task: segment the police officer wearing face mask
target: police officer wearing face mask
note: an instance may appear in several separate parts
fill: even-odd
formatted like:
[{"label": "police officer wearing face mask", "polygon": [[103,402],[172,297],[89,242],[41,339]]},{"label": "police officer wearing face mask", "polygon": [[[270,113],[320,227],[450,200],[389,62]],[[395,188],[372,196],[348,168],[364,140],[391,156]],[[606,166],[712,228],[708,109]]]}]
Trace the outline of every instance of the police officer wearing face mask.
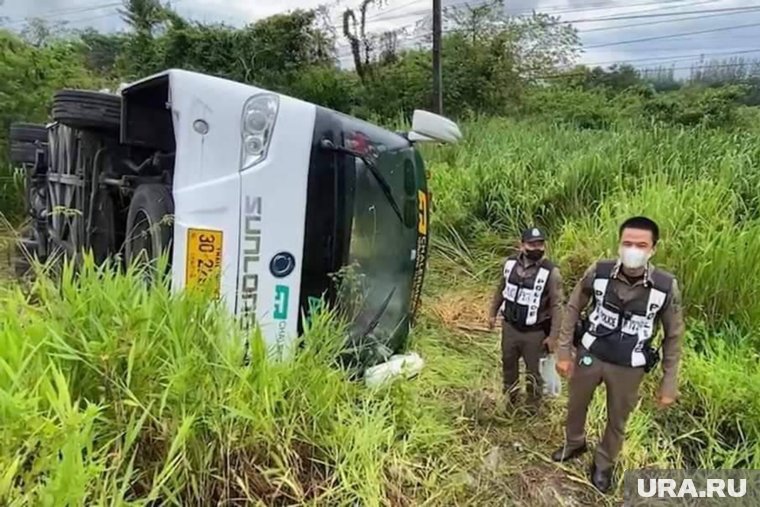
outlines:
[{"label": "police officer wearing face mask", "polygon": [[562,283],[559,269],[545,258],[545,235],[537,227],[523,231],[520,252],[506,260],[501,277],[490,308],[490,328],[494,328],[499,314],[503,315],[502,342],[503,387],[513,406],[518,400],[518,386],[519,358],[523,357],[527,372],[527,394],[531,409],[535,410],[540,402],[542,391],[542,382],[539,369],[540,359],[546,349],[553,349],[559,331],[562,309]]},{"label": "police officer wearing face mask", "polygon": [[[553,454],[552,458],[559,462],[574,458],[586,451],[585,426],[587,409],[597,386],[603,382],[606,388],[607,422],[603,437],[596,449],[591,472],[591,482],[602,492],[610,491],[615,461],[622,447],[626,422],[638,399],[638,390],[644,376],[660,362],[660,351],[652,346],[658,324],[662,325],[664,336],[662,342],[662,365],[663,375],[656,401],[662,408],[671,405],[677,396],[677,375],[684,329],[679,288],[674,276],[653,266],[650,262],[659,238],[659,229],[655,222],[645,217],[634,217],[624,221],[619,230],[619,260],[599,261],[588,269],[574,290],[568,303],[564,322],[559,336],[557,369],[560,374],[569,378],[569,396],[564,445]],[[581,311],[588,311],[588,315],[580,320]],[[573,359],[571,345],[575,345],[576,353]]]}]

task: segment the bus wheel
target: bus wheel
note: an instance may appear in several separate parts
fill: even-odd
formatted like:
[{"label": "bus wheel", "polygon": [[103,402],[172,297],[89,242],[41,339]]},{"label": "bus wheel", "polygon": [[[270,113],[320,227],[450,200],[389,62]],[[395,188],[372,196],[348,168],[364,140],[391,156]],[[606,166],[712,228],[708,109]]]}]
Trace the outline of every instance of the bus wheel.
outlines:
[{"label": "bus wheel", "polygon": [[172,226],[174,209],[172,195],[166,186],[159,184],[143,184],[138,187],[133,196],[128,210],[125,245],[126,261],[128,265],[137,264],[153,264],[164,252],[168,252],[171,246],[173,230]]}]

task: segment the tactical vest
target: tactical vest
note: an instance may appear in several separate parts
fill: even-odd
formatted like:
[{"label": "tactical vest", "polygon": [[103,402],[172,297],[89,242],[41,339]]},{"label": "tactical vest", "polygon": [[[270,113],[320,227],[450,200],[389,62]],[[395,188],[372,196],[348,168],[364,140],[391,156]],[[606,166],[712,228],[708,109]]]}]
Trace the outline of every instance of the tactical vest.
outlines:
[{"label": "tactical vest", "polygon": [[650,275],[651,282],[646,296],[630,301],[624,305],[615,292],[609,288],[612,276],[616,265],[616,261],[602,261],[597,264],[593,287],[593,309],[587,319],[587,328],[581,339],[582,345],[593,354],[603,360],[618,365],[634,367],[644,367],[647,361],[647,355],[651,350],[651,342],[654,336],[656,320],[664,306],[673,284],[674,276],[656,269]]},{"label": "tactical vest", "polygon": [[501,310],[505,320],[520,330],[529,330],[536,329],[543,323],[538,321],[539,310],[545,303],[548,297],[546,289],[549,277],[554,267],[552,263],[545,259],[539,262],[538,269],[532,276],[523,278],[518,275],[516,267],[518,260],[517,256],[512,256],[506,260],[503,272],[505,287],[502,295],[503,299]]}]

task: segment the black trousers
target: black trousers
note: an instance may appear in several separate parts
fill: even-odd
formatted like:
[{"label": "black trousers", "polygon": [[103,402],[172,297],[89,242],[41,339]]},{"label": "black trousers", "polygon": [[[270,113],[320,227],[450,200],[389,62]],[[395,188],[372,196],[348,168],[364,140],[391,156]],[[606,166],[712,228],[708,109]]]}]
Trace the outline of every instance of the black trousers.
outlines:
[{"label": "black trousers", "polygon": [[526,378],[528,401],[535,403],[541,400],[543,385],[539,369],[540,359],[543,355],[543,342],[546,337],[544,331],[540,329],[526,332],[520,331],[505,321],[502,328],[502,352],[503,386],[504,392],[509,395],[511,401],[516,402],[520,387],[518,383],[519,367],[519,359],[522,358],[526,367]]}]

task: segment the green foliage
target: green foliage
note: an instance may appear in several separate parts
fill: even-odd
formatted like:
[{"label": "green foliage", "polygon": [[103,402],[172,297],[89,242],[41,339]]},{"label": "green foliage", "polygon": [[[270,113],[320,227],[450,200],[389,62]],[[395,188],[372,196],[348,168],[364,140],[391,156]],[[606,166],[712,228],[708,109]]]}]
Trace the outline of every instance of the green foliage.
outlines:
[{"label": "green foliage", "polygon": [[14,169],[8,166],[7,156],[9,151],[8,136],[10,123],[16,121],[38,122],[43,123],[49,120],[49,108],[54,91],[63,87],[84,88],[99,88],[104,81],[88,71],[84,65],[84,58],[80,51],[81,47],[74,41],[51,41],[39,46],[30,45],[18,37],[4,30],[0,30],[0,191],[3,195],[0,199],[0,214],[15,223],[20,217],[22,211],[22,181]]},{"label": "green foliage", "polygon": [[127,42],[120,58],[120,65],[126,75],[133,78],[139,77],[169,68],[181,68],[215,75],[242,82],[251,83],[279,91],[288,91],[290,84],[313,66],[323,66],[331,63],[332,39],[315,27],[315,15],[313,11],[297,10],[288,14],[272,16],[240,29],[224,25],[207,25],[187,22],[175,15],[165,17],[168,24],[161,34],[155,35],[149,29],[139,29]]},{"label": "green foliage", "polygon": [[102,34],[90,28],[79,33],[86,66],[89,70],[96,74],[116,78],[117,69],[116,65],[119,57],[124,50],[129,37],[122,34]]},{"label": "green foliage", "polygon": [[15,120],[36,121],[45,121],[48,117],[49,108],[53,92],[63,87],[97,87],[100,81],[86,70],[77,44],[67,41],[60,41],[40,47],[33,47],[5,30],[0,30],[0,80],[0,136],[6,138],[10,122]]},{"label": "green foliage", "polygon": [[632,65],[612,65],[606,70],[600,67],[596,67],[593,69],[585,72],[582,81],[584,88],[588,89],[593,88],[605,88],[611,91],[620,92],[635,86],[640,83],[640,74]]},{"label": "green foliage", "polygon": [[162,4],[160,0],[124,0],[124,7],[120,12],[126,23],[132,27],[137,34],[151,35],[158,26],[169,18],[170,9]]},{"label": "green foliage", "polygon": [[594,86],[586,89],[582,83],[571,85],[553,83],[549,86],[528,90],[521,110],[527,115],[538,115],[550,121],[566,123],[585,129],[606,129],[618,124],[624,125],[633,122],[645,126],[654,123],[672,126],[699,127],[730,129],[745,126],[739,122],[741,105],[740,101],[745,93],[745,88],[738,86],[727,86],[716,88],[689,86],[674,92],[656,92],[653,87],[640,83],[619,92],[608,86]]},{"label": "green foliage", "polygon": [[202,291],[172,297],[165,284],[149,289],[138,272],[120,275],[88,265],[77,276],[67,267],[57,284],[43,277],[32,288],[29,297],[13,287],[1,289],[0,338],[0,499],[4,504],[68,505],[125,503],[175,505],[241,502],[270,504],[314,502],[333,505],[381,505],[393,487],[386,474],[392,466],[396,474],[421,476],[441,469],[444,461],[418,461],[419,455],[442,456],[450,430],[438,420],[438,411],[421,402],[411,385],[369,390],[349,381],[333,364],[344,331],[328,313],[314,317],[304,338],[304,346],[290,362],[268,361],[261,339],[252,335],[251,367],[243,366],[243,337],[220,303],[210,304]]},{"label": "green foliage", "polygon": [[360,90],[357,78],[336,68],[324,65],[326,66],[311,66],[296,75],[294,80],[287,87],[287,93],[301,99],[345,113],[350,113],[355,109],[355,105],[359,100],[358,94]]},{"label": "green foliage", "polygon": [[595,90],[587,91],[577,88],[566,88],[548,87],[531,91],[525,100],[524,109],[528,114],[538,115],[550,121],[569,123],[579,128],[586,129],[601,129],[608,128],[620,117],[621,111],[609,98],[603,90]]},{"label": "green foliage", "polygon": [[736,112],[738,108],[738,99],[745,94],[745,90],[740,86],[727,86],[719,88],[704,88],[692,87],[685,89],[683,93],[673,94],[661,94],[643,105],[643,112],[660,122],[686,126],[731,127],[736,123]]},{"label": "green foliage", "polygon": [[[760,368],[756,355],[757,333],[745,334],[729,327],[722,329],[707,327],[698,322],[690,321],[681,373],[681,395],[678,405],[669,411],[657,410],[649,400],[645,400],[640,410],[634,412],[628,425],[627,438],[622,460],[627,469],[647,467],[716,469],[731,468],[754,469],[760,465],[760,454],[758,450],[760,402],[758,387]],[[602,429],[603,403],[597,398],[591,409],[595,427]],[[654,392],[656,379],[648,379],[646,391]]]}]

